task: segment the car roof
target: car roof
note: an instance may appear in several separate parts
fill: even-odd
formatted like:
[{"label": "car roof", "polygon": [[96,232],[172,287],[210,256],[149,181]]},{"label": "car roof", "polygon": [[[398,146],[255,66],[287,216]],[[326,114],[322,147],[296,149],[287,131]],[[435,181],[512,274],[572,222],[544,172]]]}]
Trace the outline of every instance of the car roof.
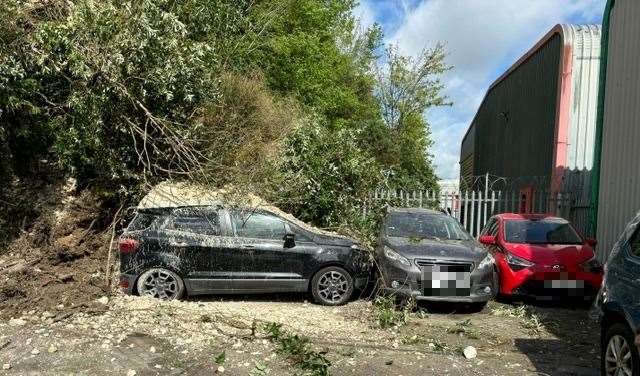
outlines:
[{"label": "car roof", "polygon": [[424,208],[407,208],[393,207],[389,207],[387,211],[389,212],[387,213],[406,213],[404,214],[416,213],[433,214],[444,215],[442,212],[430,209]]},{"label": "car roof", "polygon": [[503,213],[495,216],[496,217],[503,220],[548,220],[563,221],[567,221],[563,218],[559,217],[548,214],[531,214],[509,213]]}]

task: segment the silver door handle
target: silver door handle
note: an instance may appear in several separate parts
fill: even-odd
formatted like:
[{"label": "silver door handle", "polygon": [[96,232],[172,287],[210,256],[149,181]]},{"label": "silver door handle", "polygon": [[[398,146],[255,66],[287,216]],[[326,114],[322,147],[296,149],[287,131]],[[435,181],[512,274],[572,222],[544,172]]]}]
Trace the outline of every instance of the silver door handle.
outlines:
[{"label": "silver door handle", "polygon": [[253,245],[242,245],[241,248],[246,249],[255,249],[255,246]]},{"label": "silver door handle", "polygon": [[184,242],[172,242],[171,241],[170,246],[177,247],[184,247],[188,246],[188,243]]}]

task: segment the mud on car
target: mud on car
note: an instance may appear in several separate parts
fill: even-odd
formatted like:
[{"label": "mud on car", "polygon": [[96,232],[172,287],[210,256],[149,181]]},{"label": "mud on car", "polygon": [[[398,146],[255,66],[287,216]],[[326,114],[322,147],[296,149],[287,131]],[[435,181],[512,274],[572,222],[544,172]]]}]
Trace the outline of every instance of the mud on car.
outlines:
[{"label": "mud on car", "polygon": [[174,192],[175,200],[143,200],[137,209],[137,214],[119,240],[120,260],[120,286],[126,293],[145,295],[163,299],[178,299],[185,295],[297,292],[310,292],[317,303],[325,305],[340,305],[349,301],[355,291],[366,287],[371,267],[368,254],[354,240],[313,228],[277,211],[259,207],[232,207],[202,199],[190,200],[180,193]]}]

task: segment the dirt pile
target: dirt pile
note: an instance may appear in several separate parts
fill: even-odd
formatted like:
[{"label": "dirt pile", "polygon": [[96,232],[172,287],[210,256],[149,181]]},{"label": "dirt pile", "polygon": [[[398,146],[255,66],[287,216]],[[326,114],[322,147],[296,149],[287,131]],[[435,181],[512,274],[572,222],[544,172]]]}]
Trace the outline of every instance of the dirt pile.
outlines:
[{"label": "dirt pile", "polygon": [[65,307],[65,309],[80,307],[106,293],[109,285],[106,274],[110,239],[110,232],[105,230],[108,226],[110,211],[102,208],[100,202],[88,191],[77,193],[74,181],[61,179],[40,189],[33,199],[33,206],[38,214],[35,219],[24,225],[19,234],[0,251],[0,316],[7,317],[18,315],[23,311],[42,310]]}]

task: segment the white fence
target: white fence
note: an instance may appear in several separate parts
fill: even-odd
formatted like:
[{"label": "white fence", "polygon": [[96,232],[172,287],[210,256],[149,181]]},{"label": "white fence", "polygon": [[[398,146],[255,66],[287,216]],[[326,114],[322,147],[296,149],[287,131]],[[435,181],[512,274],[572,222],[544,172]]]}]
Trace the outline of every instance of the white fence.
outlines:
[{"label": "white fence", "polygon": [[[570,194],[564,193],[551,194],[547,192],[532,192],[528,194],[520,192],[492,191],[485,192],[479,191],[454,192],[406,191],[400,190],[377,190],[369,197],[372,202],[384,203],[392,206],[428,208],[445,211],[457,219],[473,237],[477,237],[489,218],[495,214],[511,212],[516,213],[542,213],[556,215],[573,221],[572,215],[573,201]],[[581,223],[575,223],[580,231],[584,231]]]}]

